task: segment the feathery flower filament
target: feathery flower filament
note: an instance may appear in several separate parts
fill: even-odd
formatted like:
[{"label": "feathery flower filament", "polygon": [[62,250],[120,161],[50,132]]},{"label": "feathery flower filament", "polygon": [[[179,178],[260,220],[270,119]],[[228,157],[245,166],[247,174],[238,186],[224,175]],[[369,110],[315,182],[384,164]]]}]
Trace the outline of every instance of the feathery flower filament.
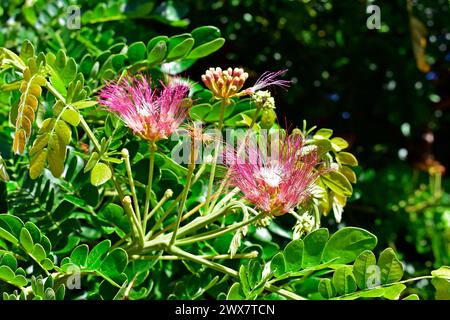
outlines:
[{"label": "feathery flower filament", "polygon": [[302,154],[303,142],[302,137],[298,135],[292,135],[279,138],[279,150],[269,153],[265,147],[250,145],[247,140],[244,141],[245,147],[244,160],[232,152],[227,152],[227,159],[226,164],[229,170],[231,183],[242,191],[246,199],[262,211],[270,215],[277,216],[287,213],[305,201],[309,196],[309,189],[321,172],[316,168],[319,162],[316,152],[311,152],[307,154]]},{"label": "feathery flower filament", "polygon": [[186,117],[186,109],[184,101],[189,91],[189,86],[185,83],[176,79],[172,80],[169,84],[165,85],[159,90],[152,88],[152,83],[151,79],[144,76],[135,77],[129,76],[119,81],[113,82],[106,85],[99,95],[99,103],[107,107],[112,112],[116,113],[128,127],[132,129],[133,133],[146,140],[155,142],[162,139],[166,139],[179,127]]}]

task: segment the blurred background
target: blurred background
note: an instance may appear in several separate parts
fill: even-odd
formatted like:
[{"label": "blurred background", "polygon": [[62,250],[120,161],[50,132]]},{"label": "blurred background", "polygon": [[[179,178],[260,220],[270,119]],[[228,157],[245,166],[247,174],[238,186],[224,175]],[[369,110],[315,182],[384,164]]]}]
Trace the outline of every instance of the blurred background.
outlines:
[{"label": "blurred background", "polygon": [[[39,1],[1,0],[0,15],[0,45],[17,51],[24,39],[29,39],[39,50],[56,52],[61,47],[79,62],[87,52],[94,55],[120,42],[147,41],[155,35],[175,35],[205,25],[213,25],[219,28],[226,41],[221,50],[194,63],[185,74],[196,81],[208,66],[244,67],[253,81],[265,70],[289,69],[285,76],[294,82],[289,91],[275,90],[279,121],[301,126],[304,118],[310,126],[333,128],[335,134],[349,140],[351,151],[359,158],[358,182],[351,200],[344,211],[343,224],[363,227],[378,235],[380,248],[389,245],[396,249],[405,263],[407,275],[429,274],[432,268],[450,264],[450,181],[445,171],[450,165],[450,0],[294,0],[260,1],[256,0],[156,1],[119,0],[103,1]],[[80,30],[70,30],[64,25],[68,5],[78,5],[81,10]],[[372,13],[367,13],[367,5],[379,5],[382,22],[379,29],[369,30],[365,24]],[[323,221],[328,227],[337,228],[332,217]],[[417,284],[417,291],[428,284],[425,280]]]}]

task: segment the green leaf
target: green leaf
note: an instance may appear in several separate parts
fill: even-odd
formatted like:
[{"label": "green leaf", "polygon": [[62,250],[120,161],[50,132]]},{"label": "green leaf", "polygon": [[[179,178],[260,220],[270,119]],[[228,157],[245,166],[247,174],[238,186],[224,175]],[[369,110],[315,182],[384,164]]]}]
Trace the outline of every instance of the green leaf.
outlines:
[{"label": "green leaf", "polygon": [[331,236],[324,249],[322,259],[325,262],[337,257],[336,263],[348,263],[354,261],[363,251],[374,249],[377,243],[377,238],[371,233],[363,229],[354,227],[347,227],[337,231]]},{"label": "green leaf", "polygon": [[378,265],[380,268],[381,276],[381,280],[380,278],[382,284],[388,284],[396,282],[402,279],[403,275],[403,266],[396,256],[395,251],[391,248],[386,248],[380,255],[378,261]]},{"label": "green leaf", "polygon": [[220,37],[221,34],[219,29],[217,27],[211,26],[202,26],[192,30],[191,35],[194,38],[195,42],[195,46],[197,47],[203,44],[214,40]]},{"label": "green leaf", "polygon": [[241,285],[239,283],[235,283],[231,286],[226,298],[228,300],[243,300],[245,299],[245,295],[243,293],[241,289]]},{"label": "green leaf", "polygon": [[169,38],[166,36],[160,35],[155,37],[150,40],[149,41],[147,45],[147,54],[149,54],[154,47],[161,41],[167,42]]},{"label": "green leaf", "polygon": [[431,275],[435,276],[436,277],[445,278],[450,279],[450,267],[448,266],[443,266],[439,268],[439,269],[431,271]]},{"label": "green leaf", "polygon": [[336,290],[331,280],[329,279],[322,279],[319,283],[318,290],[321,295],[326,299],[329,299],[335,296],[336,294]]},{"label": "green leaf", "polygon": [[98,104],[98,102],[96,101],[82,100],[84,101],[77,101],[72,103],[72,105],[78,109],[83,109],[87,108],[92,107]]},{"label": "green leaf", "polygon": [[339,170],[350,182],[354,184],[357,182],[357,178],[355,172],[350,168],[346,166],[341,166],[339,169]]},{"label": "green leaf", "polygon": [[148,63],[151,64],[155,64],[164,60],[167,51],[167,47],[166,43],[167,42],[162,40],[157,43],[151,50],[148,55]]},{"label": "green leaf", "polygon": [[183,177],[187,175],[187,169],[176,162],[170,157],[167,156],[159,152],[155,154],[155,164],[161,169],[167,169],[174,172],[179,178]]},{"label": "green leaf", "polygon": [[99,268],[100,271],[114,280],[118,278],[122,273],[125,269],[128,262],[128,256],[125,250],[121,249],[122,248],[117,248],[110,252],[102,262]]},{"label": "green leaf", "polygon": [[335,170],[327,172],[321,176],[321,178],[325,185],[331,189],[334,192],[338,194],[346,197],[350,197],[353,193],[353,189],[351,184],[345,176],[341,173]]},{"label": "green leaf", "polygon": [[[48,166],[54,177],[60,177],[64,170],[64,164],[66,152],[66,145],[59,135],[54,133],[50,137],[47,150],[47,158]],[[67,131],[60,125],[59,134],[63,136],[65,135],[65,139],[69,139],[70,141],[70,136],[67,136]]]},{"label": "green leaf", "polygon": [[336,155],[336,160],[342,165],[357,166],[358,164],[358,162],[356,158],[353,154],[346,152],[341,152]]},{"label": "green leaf", "polygon": [[[212,105],[211,111],[208,114],[204,120],[208,122],[215,122],[219,121],[222,107],[220,101],[219,101]],[[233,103],[225,107],[224,114],[224,119],[226,119],[233,113],[235,105]]]},{"label": "green leaf", "polygon": [[218,50],[222,47],[225,42],[225,38],[218,38],[214,40],[194,48],[186,58],[189,59],[197,59],[205,57]]},{"label": "green leaf", "polygon": [[75,127],[79,124],[81,119],[78,111],[68,108],[70,109],[67,109],[62,113],[61,118],[68,123]]},{"label": "green leaf", "polygon": [[333,132],[333,130],[325,128],[321,128],[323,129],[320,129],[314,134],[313,139],[328,139],[332,136]]},{"label": "green leaf", "polygon": [[3,214],[4,215],[0,215],[0,227],[2,228],[9,233],[16,239],[20,237],[20,233],[22,228],[24,224],[21,219],[15,216],[11,215],[7,215]]},{"label": "green leaf", "polygon": [[292,241],[285,247],[284,252],[285,268],[287,272],[292,271],[298,271],[302,266],[303,257],[304,245],[303,241],[301,239],[297,239]]},{"label": "green leaf", "polygon": [[86,205],[86,201],[77,197],[73,195],[68,194],[64,194],[64,199],[76,206],[82,208],[84,208]]},{"label": "green leaf", "polygon": [[[31,179],[34,180],[38,178],[42,173],[43,172],[45,167],[45,163],[47,162],[47,157],[48,153],[47,149],[43,149],[38,152],[31,157],[30,163],[29,174]],[[47,136],[48,138],[48,135],[44,135]]]},{"label": "green leaf", "polygon": [[30,1],[30,3],[26,2],[25,5],[22,6],[22,12],[27,22],[32,26],[34,26],[35,25],[37,21],[37,17],[34,6],[33,5]]},{"label": "green leaf", "polygon": [[247,296],[250,294],[250,286],[248,282],[248,278],[245,265],[241,265],[239,269],[239,275],[241,287],[242,290],[246,297]]},{"label": "green leaf", "polygon": [[34,47],[30,41],[29,40],[25,40],[22,45],[19,56],[25,63],[29,58],[34,57],[35,53],[35,51]]},{"label": "green leaf", "polygon": [[96,269],[99,267],[104,256],[108,251],[111,246],[111,241],[109,240],[104,240],[93,247],[90,253],[89,253],[86,265],[91,269]]},{"label": "green leaf", "polygon": [[54,268],[53,262],[50,259],[46,258],[41,262],[41,264],[45,270],[50,270]]},{"label": "green leaf", "polygon": [[146,49],[146,45],[142,42],[135,42],[129,46],[127,53],[128,57],[129,60],[132,64],[145,59]]},{"label": "green leaf", "polygon": [[184,56],[190,51],[194,44],[194,39],[190,38],[187,38],[168,52],[167,59],[170,60],[174,60],[180,58]]},{"label": "green leaf", "polygon": [[353,277],[352,267],[350,266],[344,266],[339,268],[335,271],[333,275],[332,282],[334,286],[336,289],[337,294],[342,295],[348,294],[354,292],[357,288],[354,276]]},{"label": "green leaf", "polygon": [[435,277],[431,281],[436,290],[435,299],[438,300],[450,300],[450,281],[442,278],[439,278]]},{"label": "green leaf", "polygon": [[342,138],[338,137],[334,137],[336,138],[332,138],[331,141],[332,146],[335,151],[338,152],[345,149],[349,146],[347,141]]},{"label": "green leaf", "polygon": [[249,285],[252,289],[253,288],[261,281],[262,273],[262,268],[260,263],[254,260],[250,260],[248,264],[248,279]]},{"label": "green leaf", "polygon": [[321,260],[323,251],[328,240],[329,236],[328,229],[324,228],[320,228],[310,233],[303,239],[304,245],[304,251],[303,255],[302,268],[306,268],[315,266],[319,264]]},{"label": "green leaf", "polygon": [[15,275],[13,271],[11,268],[5,265],[1,265],[3,266],[0,266],[0,279],[7,282],[12,281],[10,280],[14,279]]},{"label": "green leaf", "polygon": [[100,162],[98,162],[94,167],[91,172],[90,181],[91,179],[91,184],[95,186],[99,186],[105,183],[110,179],[111,179],[112,175],[110,168],[105,164]]},{"label": "green leaf", "polygon": [[26,286],[28,283],[27,279],[22,275],[17,275],[10,281],[8,281],[12,284],[16,286],[21,287]]},{"label": "green leaf", "polygon": [[129,222],[127,217],[124,213],[124,211],[122,207],[113,203],[110,203],[101,210],[98,215],[99,219],[108,223],[118,228],[116,231],[120,236],[124,236],[130,231],[130,227]]},{"label": "green leaf", "polygon": [[46,300],[56,300],[56,296],[54,290],[51,288],[47,288],[45,291],[43,299]]},{"label": "green leaf", "polygon": [[79,266],[86,266],[87,259],[89,251],[89,247],[85,244],[82,244],[74,249],[71,254],[70,257],[72,263]]},{"label": "green leaf", "polygon": [[46,253],[44,248],[43,248],[41,244],[37,243],[34,246],[32,253],[32,256],[39,262],[43,261],[46,257]]},{"label": "green leaf", "polygon": [[55,131],[58,136],[61,140],[61,141],[64,145],[68,145],[70,143],[71,137],[71,133],[72,133],[70,128],[65,121],[59,120],[56,123],[55,127]]},{"label": "green leaf", "polygon": [[84,171],[84,173],[88,172],[94,168],[94,167],[98,162],[100,158],[100,156],[97,152],[93,151],[91,155],[83,171]]},{"label": "green leaf", "polygon": [[360,289],[364,289],[367,288],[368,279],[370,276],[367,271],[369,267],[376,266],[376,259],[374,254],[370,250],[366,250],[359,255],[355,261],[353,267],[353,273],[357,284]]},{"label": "green leaf", "polygon": [[404,284],[399,283],[391,286],[385,287],[384,288],[384,292],[383,297],[384,297],[390,300],[398,300],[400,296],[400,295],[406,287]]},{"label": "green leaf", "polygon": [[111,58],[111,62],[113,66],[113,68],[117,71],[121,70],[125,65],[126,61],[127,58],[125,54],[116,54]]},{"label": "green leaf", "polygon": [[411,294],[401,300],[420,300],[419,296],[416,294]]},{"label": "green leaf", "polygon": [[279,252],[273,257],[270,263],[270,271],[274,273],[275,277],[278,277],[285,273],[285,259],[283,253]]},{"label": "green leaf", "polygon": [[34,243],[33,242],[31,235],[27,229],[23,227],[20,233],[20,243],[27,253],[31,253],[33,250]]},{"label": "green leaf", "polygon": [[189,112],[190,117],[194,120],[204,120],[210,111],[211,111],[212,107],[210,104],[206,103],[202,103],[194,106],[190,108],[188,112]]},{"label": "green leaf", "polygon": [[73,58],[69,58],[71,59],[68,59],[66,64],[62,72],[61,73],[63,80],[66,83],[64,84],[68,84],[76,78],[77,72],[77,65],[74,59]]},{"label": "green leaf", "polygon": [[15,237],[10,233],[1,227],[0,228],[0,237],[14,244],[17,244],[18,242],[17,238]]},{"label": "green leaf", "polygon": [[0,264],[5,265],[9,267],[14,270],[17,269],[17,260],[13,255],[9,253],[4,253],[0,260]]}]

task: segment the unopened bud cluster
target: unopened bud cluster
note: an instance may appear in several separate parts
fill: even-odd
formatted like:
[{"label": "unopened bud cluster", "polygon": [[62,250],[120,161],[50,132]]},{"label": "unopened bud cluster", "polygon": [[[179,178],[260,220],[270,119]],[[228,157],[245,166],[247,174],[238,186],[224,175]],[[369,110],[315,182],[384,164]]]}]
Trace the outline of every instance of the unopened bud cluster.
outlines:
[{"label": "unopened bud cluster", "polygon": [[255,221],[255,226],[258,227],[265,227],[269,226],[272,220],[272,217],[270,216],[266,216],[260,219]]},{"label": "unopened bud cluster", "polygon": [[202,80],[208,89],[211,90],[215,97],[219,99],[225,99],[233,97],[239,93],[248,77],[248,73],[244,72],[243,68],[229,68],[226,70],[222,70],[220,67],[208,69],[204,75],[202,75]]},{"label": "unopened bud cluster", "polygon": [[299,238],[304,235],[309,233],[313,230],[314,226],[314,218],[307,212],[306,211],[299,219],[294,227],[294,233],[297,238]]},{"label": "unopened bud cluster", "polygon": [[253,100],[259,108],[264,109],[275,109],[275,102],[273,97],[272,97],[270,92],[266,90],[262,91],[261,90],[256,92],[251,96]]}]

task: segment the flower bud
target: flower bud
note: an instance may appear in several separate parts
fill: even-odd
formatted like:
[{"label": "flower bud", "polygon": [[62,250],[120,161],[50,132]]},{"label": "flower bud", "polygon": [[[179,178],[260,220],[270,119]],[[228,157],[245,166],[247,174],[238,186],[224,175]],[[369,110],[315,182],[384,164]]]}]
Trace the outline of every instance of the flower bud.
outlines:
[{"label": "flower bud", "polygon": [[173,191],[171,189],[167,189],[164,194],[164,197],[167,198],[167,199],[172,197],[173,195]]}]

